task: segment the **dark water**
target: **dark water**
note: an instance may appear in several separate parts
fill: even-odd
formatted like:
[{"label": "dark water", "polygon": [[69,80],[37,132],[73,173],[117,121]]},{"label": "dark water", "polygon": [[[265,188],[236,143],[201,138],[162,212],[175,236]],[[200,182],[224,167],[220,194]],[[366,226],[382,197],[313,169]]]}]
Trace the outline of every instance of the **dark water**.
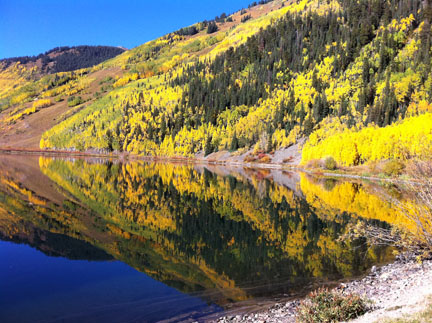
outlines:
[{"label": "dark water", "polygon": [[[339,279],[360,276],[374,264],[389,261],[392,250],[384,248],[371,248],[363,241],[340,242],[338,238],[347,230],[348,225],[362,218],[384,225],[383,220],[388,220],[391,208],[365,185],[312,179],[300,174],[277,171],[259,171],[240,168],[232,169],[173,164],[161,164],[138,162],[122,163],[103,160],[69,160],[41,157],[0,155],[0,322],[138,322],[206,320],[217,313],[254,305],[265,300],[300,295],[319,285]],[[374,203],[374,214],[362,207],[362,203]]]}]

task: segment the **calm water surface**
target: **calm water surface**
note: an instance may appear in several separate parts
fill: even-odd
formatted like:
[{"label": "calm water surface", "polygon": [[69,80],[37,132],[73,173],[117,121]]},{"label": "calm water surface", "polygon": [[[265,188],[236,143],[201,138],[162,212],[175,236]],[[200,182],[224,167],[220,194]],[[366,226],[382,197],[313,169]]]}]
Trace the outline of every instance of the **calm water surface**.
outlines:
[{"label": "calm water surface", "polygon": [[137,162],[123,163],[105,160],[70,160],[44,157],[0,155],[0,322],[139,322],[207,320],[218,313],[253,306],[266,300],[301,295],[320,284],[361,275],[373,265],[391,260],[391,251],[387,248],[369,248],[363,240],[343,243],[337,240],[347,229],[348,225],[362,218],[385,226],[393,220],[392,207],[368,184],[320,180],[296,173],[231,168]]}]

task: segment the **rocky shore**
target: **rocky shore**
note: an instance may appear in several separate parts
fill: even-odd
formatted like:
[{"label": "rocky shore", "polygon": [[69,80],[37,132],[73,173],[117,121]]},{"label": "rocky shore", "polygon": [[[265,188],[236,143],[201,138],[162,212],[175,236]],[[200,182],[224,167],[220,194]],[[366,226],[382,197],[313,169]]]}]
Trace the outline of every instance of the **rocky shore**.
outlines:
[{"label": "rocky shore", "polygon": [[[351,322],[360,323],[364,323],[381,322],[388,318],[395,318],[418,312],[423,310],[427,304],[429,296],[432,296],[432,259],[419,263],[414,256],[407,257],[406,255],[396,259],[396,261],[380,268],[373,267],[368,275],[364,278],[347,283],[342,283],[336,288],[346,294],[354,293],[364,296],[372,301],[371,309],[368,313]],[[215,321],[220,323],[231,322],[242,322],[291,323],[296,321],[296,311],[301,300],[295,300],[285,303],[278,303],[263,311],[239,315],[222,317]]]}]

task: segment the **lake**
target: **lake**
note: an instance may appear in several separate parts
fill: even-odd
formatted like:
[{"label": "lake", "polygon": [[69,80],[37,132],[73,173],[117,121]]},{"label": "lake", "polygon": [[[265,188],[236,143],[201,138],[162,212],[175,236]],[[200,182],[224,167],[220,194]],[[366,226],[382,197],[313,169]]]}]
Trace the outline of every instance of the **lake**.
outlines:
[{"label": "lake", "polygon": [[300,296],[319,286],[363,275],[371,266],[392,261],[392,250],[387,247],[371,247],[363,240],[341,242],[339,237],[360,219],[386,227],[397,220],[393,207],[381,193],[390,192],[396,195],[394,188],[365,183],[312,177],[305,174],[280,170],[260,170],[248,168],[185,164],[152,163],[141,161],[123,162],[105,159],[68,159],[23,155],[0,155],[0,322],[109,322],[204,321],[226,312],[255,308],[274,300]]}]

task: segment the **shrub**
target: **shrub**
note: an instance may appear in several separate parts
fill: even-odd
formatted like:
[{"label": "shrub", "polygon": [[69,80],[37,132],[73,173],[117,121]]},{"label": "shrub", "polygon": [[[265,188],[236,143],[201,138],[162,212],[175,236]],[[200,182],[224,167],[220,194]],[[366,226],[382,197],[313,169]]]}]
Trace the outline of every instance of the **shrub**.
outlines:
[{"label": "shrub", "polygon": [[326,289],[320,289],[311,293],[300,305],[298,311],[297,318],[299,322],[316,323],[348,321],[366,313],[368,309],[368,302],[359,296],[351,294],[347,295],[334,291],[330,291]]},{"label": "shrub", "polygon": [[68,98],[68,105],[69,107],[73,107],[81,104],[85,102],[80,96],[76,97],[74,96],[72,96]]},{"label": "shrub", "polygon": [[249,155],[245,157],[244,160],[245,163],[255,162],[257,160],[256,157],[252,156],[253,155]]},{"label": "shrub", "polygon": [[383,170],[384,174],[388,176],[396,176],[400,175],[405,167],[403,163],[400,161],[396,160],[393,160],[389,161],[384,165]]},{"label": "shrub", "polygon": [[284,159],[283,158],[283,163],[290,163],[294,161],[294,157],[292,156],[290,156],[288,157]]},{"label": "shrub", "polygon": [[320,160],[315,159],[308,161],[306,165],[306,168],[312,169],[317,168],[321,168],[322,164],[322,161]]},{"label": "shrub", "polygon": [[267,155],[263,156],[262,159],[261,157],[259,161],[262,163],[270,163],[271,161],[271,157]]},{"label": "shrub", "polygon": [[32,107],[36,109],[44,108],[49,106],[53,104],[52,103],[50,99],[42,99],[34,102],[33,103]]},{"label": "shrub", "polygon": [[327,170],[336,170],[337,168],[337,164],[334,158],[330,156],[324,160],[324,165]]}]

